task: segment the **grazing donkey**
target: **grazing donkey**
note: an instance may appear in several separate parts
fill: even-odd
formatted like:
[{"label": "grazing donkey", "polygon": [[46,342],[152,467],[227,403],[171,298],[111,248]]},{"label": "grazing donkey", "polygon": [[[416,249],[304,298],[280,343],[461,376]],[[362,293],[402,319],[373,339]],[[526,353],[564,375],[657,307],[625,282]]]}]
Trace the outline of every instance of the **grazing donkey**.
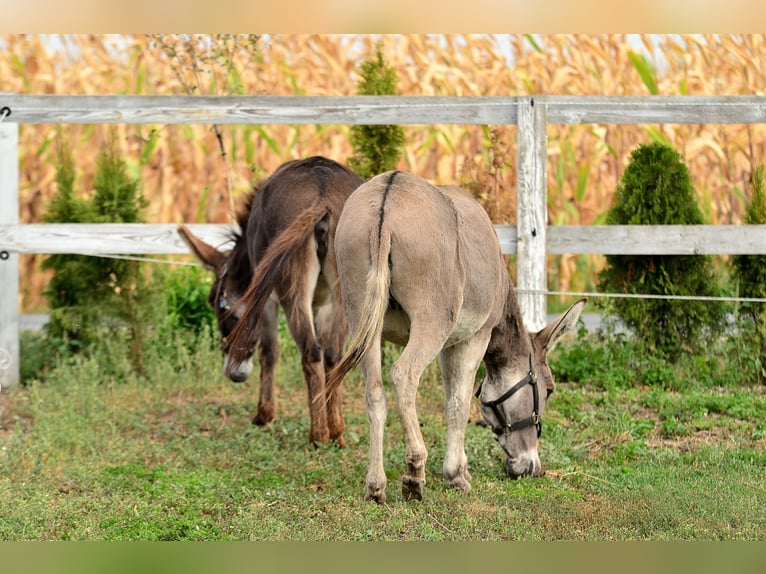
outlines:
[{"label": "grazing donkey", "polygon": [[333,244],[336,225],[346,199],[363,180],[344,166],[327,158],[316,156],[283,164],[251,194],[245,210],[237,216],[241,232],[235,233],[233,250],[222,252],[200,240],[185,226],[179,227],[178,232],[201,262],[217,276],[208,298],[215,310],[222,337],[225,375],[235,382],[244,382],[251,372],[254,349],[258,346],[260,365],[260,387],[258,411],[252,422],[260,426],[270,423],[275,417],[274,373],[279,354],[278,327],[278,304],[283,307],[288,327],[300,351],[303,371],[308,390],[310,417],[309,439],[313,443],[323,443],[332,438],[342,446],[344,425],[339,388],[325,398],[325,372],[339,360],[348,334],[348,326],[341,306]]},{"label": "grazing donkey", "polygon": [[386,478],[383,461],[383,436],[387,409],[381,371],[381,337],[405,348],[390,370],[395,398],[406,441],[406,472],[401,479],[404,499],[421,499],[425,478],[426,448],[420,431],[416,407],[416,390],[425,367],[438,356],[446,394],[447,448],[443,466],[443,477],[453,486],[470,492],[468,465],[464,442],[475,376],[483,359],[487,374],[478,392],[482,413],[507,456],[504,468],[511,477],[541,474],[538,441],[546,400],[554,385],[545,356],[560,336],[577,322],[586,299],[576,302],[567,312],[539,332],[531,334],[524,327],[517,299],[506,269],[494,228],[482,207],[467,192],[455,187],[436,187],[411,174],[395,171],[378,175],[360,186],[347,201],[336,232],[335,247],[344,305],[353,336],[346,354],[328,375],[327,388],[331,391],[355,365],[360,365],[366,383],[366,400],[370,431],[370,456],[366,484],[366,499],[385,503]]}]

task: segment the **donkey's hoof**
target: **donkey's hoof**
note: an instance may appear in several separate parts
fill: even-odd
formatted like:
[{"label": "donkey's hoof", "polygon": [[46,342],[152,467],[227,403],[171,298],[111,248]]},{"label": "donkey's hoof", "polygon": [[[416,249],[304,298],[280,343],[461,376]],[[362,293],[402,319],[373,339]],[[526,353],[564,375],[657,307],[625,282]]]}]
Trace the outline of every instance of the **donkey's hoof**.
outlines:
[{"label": "donkey's hoof", "polygon": [[272,422],[273,417],[265,417],[260,412],[251,419],[252,424],[256,426],[265,426]]},{"label": "donkey's hoof", "polygon": [[382,505],[386,503],[385,485],[375,485],[367,484],[367,491],[365,497],[365,502],[372,501]]},{"label": "donkey's hoof", "polygon": [[467,493],[471,493],[471,485],[466,479],[462,477],[457,477],[459,478],[454,479],[449,482],[449,485],[453,488],[461,490]]},{"label": "donkey's hoof", "polygon": [[384,505],[386,502],[386,497],[385,493],[375,494],[367,493],[365,496],[365,502],[369,502],[371,501],[381,505]]},{"label": "donkey's hoof", "polygon": [[423,487],[425,483],[425,479],[420,479],[406,475],[402,477],[402,495],[405,500],[422,500]]},{"label": "donkey's hoof", "polygon": [[445,470],[444,477],[447,483],[453,488],[462,490],[466,492],[471,492],[471,486],[469,482],[472,478],[468,469],[463,466],[453,473]]},{"label": "donkey's hoof", "polygon": [[329,432],[326,431],[322,432],[310,432],[309,440],[312,445],[316,446],[320,444],[324,444],[328,443],[330,439]]},{"label": "donkey's hoof", "polygon": [[273,405],[259,403],[258,405],[256,414],[251,419],[252,424],[258,426],[265,426],[271,423],[275,420],[275,409]]}]

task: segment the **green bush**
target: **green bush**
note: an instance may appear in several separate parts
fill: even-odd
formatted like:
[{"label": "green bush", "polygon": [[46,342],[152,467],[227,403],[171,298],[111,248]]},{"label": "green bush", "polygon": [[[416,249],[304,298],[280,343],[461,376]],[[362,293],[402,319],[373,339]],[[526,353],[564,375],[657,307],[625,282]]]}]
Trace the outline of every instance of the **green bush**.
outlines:
[{"label": "green bush", "polygon": [[[738,330],[738,341],[742,344],[736,355],[740,369],[744,369],[751,373],[754,379],[762,383],[766,380],[766,304],[757,302],[745,302],[740,305],[736,314]],[[766,298],[766,255],[740,255],[732,257],[732,276],[735,286],[735,291],[739,296],[747,298]],[[745,212],[745,224],[753,225],[766,224],[766,186],[764,182],[764,165],[759,165],[754,171],[752,177],[752,196]]]},{"label": "green bush", "polygon": [[[22,382],[44,378],[58,364],[76,359],[77,354],[98,358],[103,375],[123,379],[131,373],[144,374],[145,355],[160,351],[170,357],[176,353],[179,340],[192,349],[215,338],[215,316],[207,300],[212,280],[208,273],[197,267],[170,268],[160,265],[152,269],[151,282],[144,272],[140,261],[126,259],[67,254],[58,254],[45,259],[43,266],[55,271],[45,291],[50,307],[50,318],[43,333],[25,334],[23,341]],[[139,181],[130,177],[112,137],[99,155],[94,178],[94,193],[90,196],[75,193],[76,174],[71,151],[59,133],[57,140],[57,192],[48,206],[44,221],[68,223],[141,222],[145,201],[139,192]]]},{"label": "green bush", "polygon": [[607,332],[589,333],[582,327],[575,339],[557,346],[548,359],[556,383],[569,383],[586,384],[603,391],[609,391],[648,387],[666,391],[684,392],[690,389],[739,388],[751,382],[748,373],[730,368],[732,351],[730,338],[721,338],[712,346],[697,354],[683,353],[673,364],[666,361],[662,355],[655,353],[637,338],[621,333]]},{"label": "green bush", "polygon": [[[145,318],[141,339],[142,375],[151,376],[145,369],[156,369],[158,364],[164,365],[169,361],[188,361],[190,355],[197,354],[203,349],[217,349],[218,337],[214,312],[207,300],[212,278],[200,267],[182,266],[175,268],[160,265],[153,269],[151,280],[145,288],[149,294],[140,304],[140,315]],[[61,364],[77,361],[78,355],[73,354],[72,340],[50,334],[53,330],[47,328],[43,331],[25,331],[21,333],[21,380],[24,385],[34,380],[44,380]],[[133,367],[135,360],[130,331],[126,329],[108,329],[104,327],[101,331],[105,336],[89,345],[86,353],[89,359],[95,359],[99,365],[100,376],[123,380],[137,370]]]},{"label": "green bush", "polygon": [[154,281],[153,287],[158,293],[159,297],[164,303],[161,322],[164,328],[175,331],[186,330],[195,333],[200,333],[207,328],[212,329],[216,328],[216,320],[214,311],[208,300],[209,294],[213,279],[210,273],[201,267],[193,266],[181,266],[171,269],[161,267],[155,270],[153,275]]},{"label": "green bush", "polygon": [[57,366],[59,358],[68,354],[67,350],[59,347],[56,340],[46,335],[44,331],[25,330],[20,332],[20,381],[24,386],[33,380],[41,380]]},{"label": "green bush", "polygon": [[[626,225],[703,224],[703,219],[688,170],[677,151],[664,144],[655,142],[635,149],[616,189],[614,206],[607,214],[606,223]],[[718,336],[725,326],[725,306],[719,301],[618,298],[609,303],[616,314],[649,349],[671,360],[677,360],[682,352],[695,351]],[[605,268],[599,273],[598,287],[601,292],[608,293],[713,297],[722,294],[710,257],[701,255],[607,255]]]},{"label": "green bush", "polygon": [[[139,262],[134,260],[66,254],[48,256],[42,267],[54,270],[54,275],[44,291],[50,307],[50,319],[46,327],[47,336],[60,348],[72,353],[86,351],[121,329],[128,330],[135,368],[141,369],[141,343],[146,322],[143,313],[149,310],[142,304],[149,295]],[[89,197],[75,194],[75,168],[71,150],[59,132],[57,139],[57,193],[52,199],[44,218],[45,222],[73,223],[142,222],[141,212],[146,203],[140,192],[139,182],[128,174],[126,165],[120,156],[113,132],[97,159],[93,194]]]},{"label": "green bush", "polygon": [[[349,140],[355,153],[349,160],[349,167],[365,179],[396,168],[396,164],[403,154],[405,139],[403,127],[396,125],[355,125],[351,127]],[[365,60],[361,65],[361,79],[358,89],[358,95],[398,95],[396,70],[384,62],[380,45],[376,45],[376,59]]]},{"label": "green bush", "polygon": [[551,368],[557,383],[588,383],[601,390],[625,389],[638,386],[657,386],[668,389],[675,388],[682,383],[678,375],[663,362],[645,351],[641,342],[620,335],[608,339],[593,335],[587,335],[581,332],[576,342],[558,347],[550,359]]}]

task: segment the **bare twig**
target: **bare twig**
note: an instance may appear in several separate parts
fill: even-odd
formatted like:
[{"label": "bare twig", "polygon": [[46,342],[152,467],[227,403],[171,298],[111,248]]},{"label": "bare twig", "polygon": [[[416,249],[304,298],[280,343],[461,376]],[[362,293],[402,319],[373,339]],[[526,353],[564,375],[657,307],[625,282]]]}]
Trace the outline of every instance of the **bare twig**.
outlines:
[{"label": "bare twig", "polygon": [[[229,34],[207,35],[195,34],[169,35],[157,34],[151,36],[167,57],[174,75],[189,96],[194,93],[219,93],[219,95],[231,95],[242,92],[241,85],[232,84],[231,78],[236,70],[236,56],[241,51],[245,51],[249,56],[248,62],[252,61],[252,54],[256,52],[259,36]],[[233,195],[233,178],[231,162],[226,148],[221,127],[213,123],[212,128],[217,140],[225,171],[224,176],[231,221],[236,221],[236,212]],[[191,75],[192,81],[188,80],[187,74]]]},{"label": "bare twig", "polygon": [[428,516],[441,528],[446,532],[452,533],[451,532],[453,531],[450,529],[438,520],[434,515],[429,513]]}]

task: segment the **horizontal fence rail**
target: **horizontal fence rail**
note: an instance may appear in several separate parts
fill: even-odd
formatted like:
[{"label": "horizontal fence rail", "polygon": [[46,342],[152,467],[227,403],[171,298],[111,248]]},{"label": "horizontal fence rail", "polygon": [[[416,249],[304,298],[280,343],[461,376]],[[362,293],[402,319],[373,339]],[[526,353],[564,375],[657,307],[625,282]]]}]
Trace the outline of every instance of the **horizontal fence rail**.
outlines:
[{"label": "horizontal fence rail", "polygon": [[[549,226],[547,230],[546,252],[550,254],[658,255],[766,255],[766,225],[594,225],[590,226]],[[495,228],[504,253],[515,253],[517,240],[515,226],[496,225]]]},{"label": "horizontal fence rail", "polygon": [[[674,255],[766,255],[766,225],[607,225],[601,226],[547,226],[545,253],[556,255],[573,254]],[[188,248],[177,234],[177,225],[173,224],[46,224],[0,225],[0,252],[38,254],[73,254],[96,255],[133,254],[189,254]],[[219,224],[187,224],[198,237],[221,249],[231,248],[231,234],[239,229],[237,225]],[[518,242],[516,225],[494,225],[503,254],[516,254]]]},{"label": "horizontal fence rail", "polygon": [[[520,303],[527,328],[540,329],[546,321],[546,254],[766,254],[766,231],[763,226],[549,226],[547,220],[547,125],[552,124],[743,124],[766,123],[766,96],[520,96],[498,97],[378,96],[187,96],[35,95],[0,93],[0,386],[19,382],[18,253],[79,253],[96,255],[189,253],[178,237],[175,224],[19,224],[18,210],[18,125],[25,124],[344,124],[349,125],[418,124],[517,125],[517,225],[495,227],[504,253],[516,254],[516,272]],[[210,242],[225,247],[231,225],[191,225],[192,229]]]},{"label": "horizontal fence rail", "polygon": [[7,107],[12,113],[3,120],[10,123],[53,124],[83,123],[158,124],[395,124],[517,124],[519,104],[533,103],[547,107],[548,124],[582,124],[593,123],[616,124],[695,124],[766,123],[766,96],[478,96],[147,96],[79,95],[29,95],[0,93],[0,109]]},{"label": "horizontal fence rail", "polygon": [[[109,255],[114,254],[189,254],[189,249],[177,233],[177,224],[53,224],[0,225],[0,251],[4,250],[12,253]],[[233,225],[219,224],[188,224],[187,226],[197,235],[210,244],[222,249],[230,247],[231,233],[239,228]]]}]

